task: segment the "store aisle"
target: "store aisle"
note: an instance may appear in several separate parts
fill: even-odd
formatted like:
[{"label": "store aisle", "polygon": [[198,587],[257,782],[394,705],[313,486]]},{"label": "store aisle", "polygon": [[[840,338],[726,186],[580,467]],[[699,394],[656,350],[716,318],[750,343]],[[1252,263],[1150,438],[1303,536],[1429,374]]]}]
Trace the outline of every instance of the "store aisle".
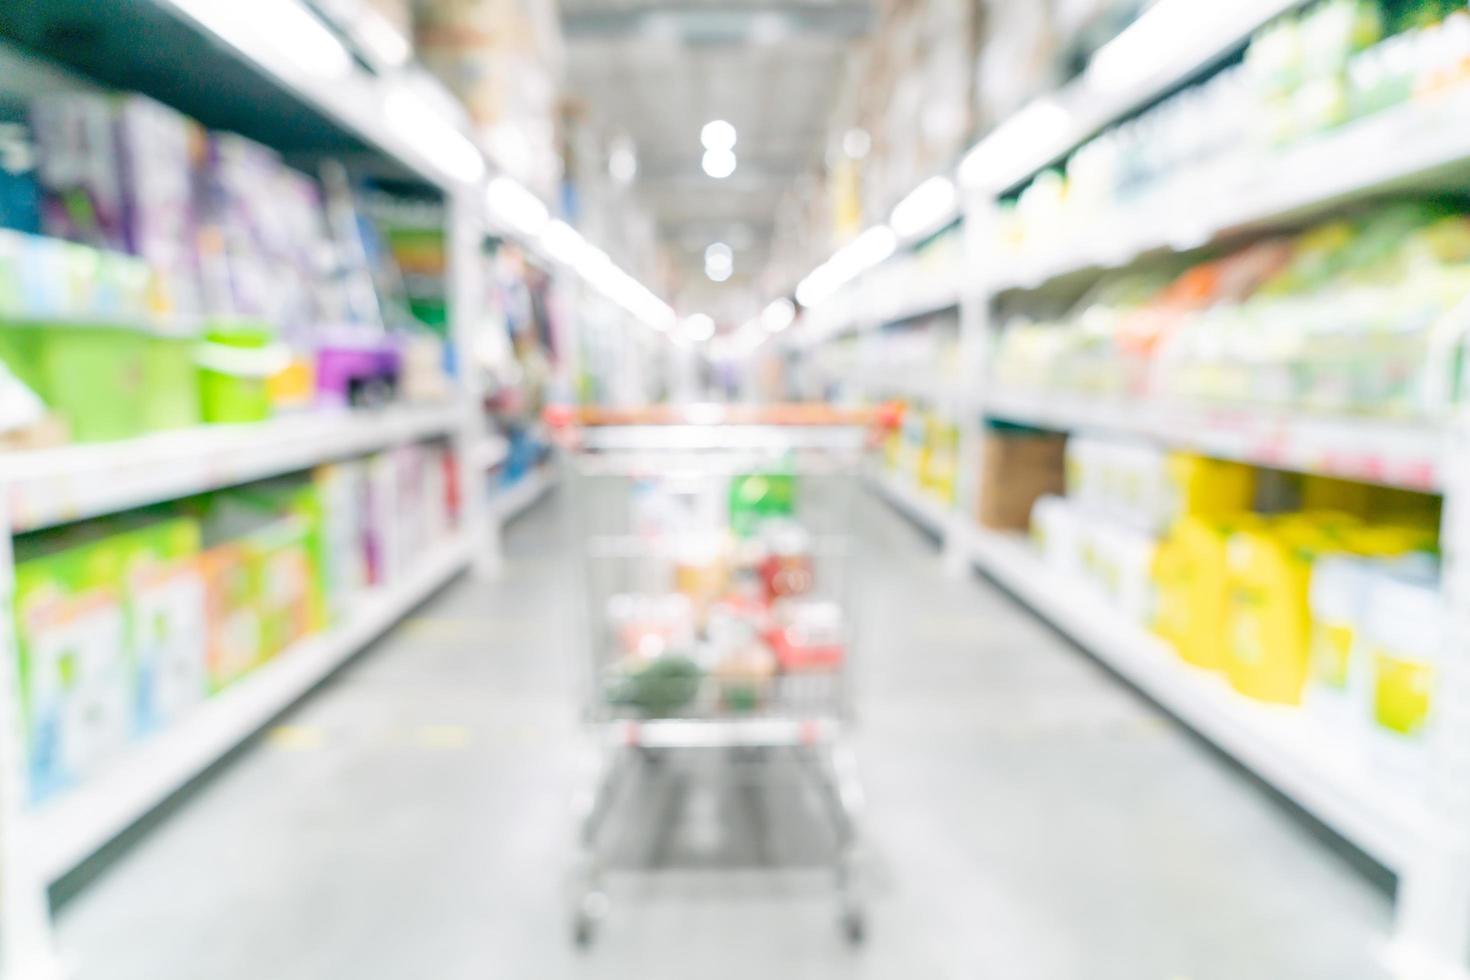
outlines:
[{"label": "store aisle", "polygon": [[[864,504],[866,583],[859,759],[869,791],[873,900],[869,947],[853,953],[838,938],[829,893],[809,873],[697,872],[630,880],[615,889],[615,909],[595,949],[579,955],[568,944],[562,878],[573,838],[569,802],[584,773],[565,648],[575,621],[557,504],[541,507],[513,529],[507,578],[495,586],[461,581],[210,781],[63,909],[62,942],[80,980],[458,980],[472,978],[901,978],[1328,978],[1380,977],[1375,958],[1390,916],[1387,898],[1214,754],[1176,729],[984,583],[946,581],[928,541],[873,500]],[[700,807],[684,807],[684,820],[720,823]]]}]

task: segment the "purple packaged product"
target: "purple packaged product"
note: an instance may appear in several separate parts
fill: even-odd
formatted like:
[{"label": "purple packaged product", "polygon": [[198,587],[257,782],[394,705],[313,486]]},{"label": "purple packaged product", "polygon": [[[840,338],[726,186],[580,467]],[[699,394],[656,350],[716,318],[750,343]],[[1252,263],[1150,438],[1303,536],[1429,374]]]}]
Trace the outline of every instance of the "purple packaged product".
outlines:
[{"label": "purple packaged product", "polygon": [[39,97],[31,107],[30,117],[38,154],[37,176],[42,189],[42,227],[48,235],[143,258],[155,271],[165,305],[176,312],[195,313],[200,307],[195,191],[198,127],[190,119],[146,97],[68,93]]},{"label": "purple packaged product", "polygon": [[323,406],[342,407],[380,404],[391,400],[396,390],[402,363],[401,353],[391,341],[380,336],[364,335],[359,331],[335,331],[317,348],[316,369],[318,400]]},{"label": "purple packaged product", "polygon": [[113,250],[127,250],[122,180],[116,143],[112,99],[101,95],[66,93],[42,96],[31,104],[29,117],[38,155],[37,178],[42,191],[41,222],[43,231],[51,236]]},{"label": "purple packaged product", "polygon": [[202,160],[203,133],[197,123],[166,106],[142,96],[128,96],[117,102],[117,137],[122,166],[126,233],[130,252],[146,260],[160,278],[166,305],[176,312],[194,314],[203,310],[198,249],[197,176]]},{"label": "purple packaged product", "polygon": [[223,254],[211,277],[211,306],[218,311],[258,316],[282,326],[285,337],[297,345],[307,341],[301,331],[323,319],[317,287],[326,237],[320,194],[312,180],[286,166],[274,151],[235,134],[219,134],[213,139],[209,177],[209,221],[217,232]]}]

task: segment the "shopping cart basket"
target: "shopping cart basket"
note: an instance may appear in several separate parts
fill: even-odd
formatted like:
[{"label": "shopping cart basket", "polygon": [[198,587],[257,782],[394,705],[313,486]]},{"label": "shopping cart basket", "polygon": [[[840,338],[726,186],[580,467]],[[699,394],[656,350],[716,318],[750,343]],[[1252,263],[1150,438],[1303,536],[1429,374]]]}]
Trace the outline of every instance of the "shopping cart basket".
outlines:
[{"label": "shopping cart basket", "polygon": [[633,773],[657,768],[673,753],[723,750],[757,776],[781,762],[815,790],[832,837],[832,861],[842,931],[853,944],[864,939],[865,917],[857,870],[861,792],[847,739],[852,713],[854,637],[850,535],[852,507],[865,459],[895,420],[890,411],[850,411],[821,406],[550,411],[547,418],[560,441],[587,601],[584,711],[600,747],[600,769],[582,818],[572,920],[574,941],[588,945],[610,904],[605,886],[604,825]]}]

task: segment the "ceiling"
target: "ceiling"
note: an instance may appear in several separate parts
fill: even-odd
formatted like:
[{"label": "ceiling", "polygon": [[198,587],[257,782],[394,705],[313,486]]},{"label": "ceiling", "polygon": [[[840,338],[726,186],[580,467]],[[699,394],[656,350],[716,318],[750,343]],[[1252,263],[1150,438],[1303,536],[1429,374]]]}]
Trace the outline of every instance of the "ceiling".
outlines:
[{"label": "ceiling", "polygon": [[[609,137],[630,137],[639,163],[632,192],[654,221],[673,266],[675,296],[681,309],[727,315],[762,299],[755,288],[768,263],[777,210],[785,193],[820,164],[847,55],[854,39],[864,35],[873,19],[867,0],[830,0],[820,3],[761,0],[561,0],[569,93]],[[736,126],[738,167],[733,175],[720,181],[703,173],[700,128],[713,119],[724,119]],[[735,250],[735,276],[719,286],[704,276],[704,249],[715,241],[724,241]]]}]

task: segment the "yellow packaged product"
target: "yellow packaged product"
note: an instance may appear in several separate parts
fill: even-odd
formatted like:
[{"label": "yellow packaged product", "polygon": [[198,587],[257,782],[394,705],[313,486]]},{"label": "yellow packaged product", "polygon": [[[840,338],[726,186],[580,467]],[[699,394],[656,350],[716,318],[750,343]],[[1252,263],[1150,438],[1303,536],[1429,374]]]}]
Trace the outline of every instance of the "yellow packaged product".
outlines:
[{"label": "yellow packaged product", "polygon": [[1435,692],[1447,627],[1447,618],[1436,578],[1420,569],[1418,574],[1383,576],[1374,581],[1368,604],[1367,625],[1369,717],[1376,735],[1376,755],[1391,766],[1419,766],[1424,762],[1420,746],[1433,721]]},{"label": "yellow packaged product", "polygon": [[1242,529],[1256,526],[1260,519],[1243,513],[1227,520],[1192,516],[1181,519],[1161,547],[1154,565],[1157,586],[1155,630],[1173,644],[1183,660],[1201,668],[1219,670],[1225,667],[1227,596],[1226,551],[1232,535]]},{"label": "yellow packaged product", "polygon": [[1227,548],[1227,631],[1226,674],[1232,686],[1246,696],[1263,702],[1297,705],[1302,702],[1308,674],[1311,619],[1309,593],[1313,565],[1319,555],[1341,551],[1324,528],[1301,515],[1276,520],[1232,533]]},{"label": "yellow packaged product", "polygon": [[1256,480],[1255,469],[1244,464],[1219,460],[1183,453],[1173,453],[1168,459],[1167,472],[1173,498],[1171,510],[1180,517],[1224,517],[1249,511],[1254,503]]}]

